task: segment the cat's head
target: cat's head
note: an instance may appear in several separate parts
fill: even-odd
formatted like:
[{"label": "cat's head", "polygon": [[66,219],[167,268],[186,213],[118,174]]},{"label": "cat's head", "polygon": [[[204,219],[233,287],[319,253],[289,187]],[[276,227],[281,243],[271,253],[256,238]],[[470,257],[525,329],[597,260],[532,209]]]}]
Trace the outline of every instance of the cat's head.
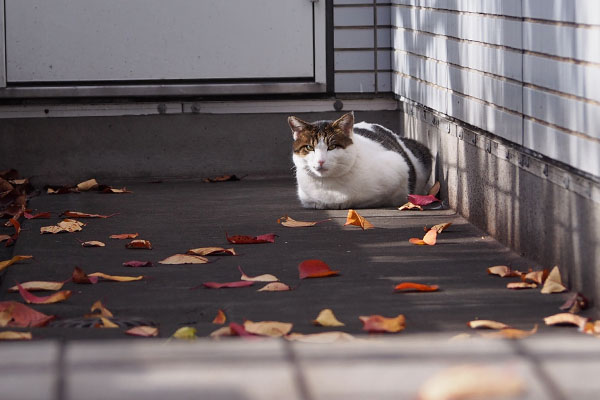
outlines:
[{"label": "cat's head", "polygon": [[311,175],[319,178],[340,176],[347,173],[354,163],[356,154],[352,139],[353,133],[354,117],[353,113],[347,113],[335,121],[318,121],[310,123],[293,116],[289,117],[288,121],[293,135],[293,160],[297,169],[302,169]]}]

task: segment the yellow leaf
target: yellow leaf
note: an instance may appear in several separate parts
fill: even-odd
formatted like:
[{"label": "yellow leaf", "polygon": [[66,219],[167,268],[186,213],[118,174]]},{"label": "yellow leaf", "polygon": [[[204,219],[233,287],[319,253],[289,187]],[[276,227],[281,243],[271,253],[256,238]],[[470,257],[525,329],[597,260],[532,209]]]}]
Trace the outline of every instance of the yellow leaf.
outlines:
[{"label": "yellow leaf", "polygon": [[583,329],[589,318],[587,318],[577,315],[570,313],[560,313],[544,318],[545,325],[549,325],[568,324],[577,326]]},{"label": "yellow leaf", "polygon": [[551,271],[547,278],[541,291],[541,293],[545,294],[558,293],[566,291],[566,287],[562,283],[560,272],[558,266],[555,266]]},{"label": "yellow leaf", "polygon": [[196,333],[197,333],[197,329],[192,327],[186,326],[187,327],[182,327],[176,330],[176,331],[172,336],[172,338],[186,340],[194,340],[197,338]]},{"label": "yellow leaf", "polygon": [[352,225],[359,226],[364,230],[371,229],[375,227],[367,220],[359,214],[354,210],[350,209],[348,212],[346,223],[343,225]]},{"label": "yellow leaf", "polygon": [[505,329],[511,327],[503,323],[491,320],[472,320],[474,321],[470,321],[466,324],[471,328],[476,329],[482,328],[493,329]]},{"label": "yellow leaf", "polygon": [[[29,281],[20,284],[25,289],[29,291],[37,291],[46,290],[55,291],[60,290],[63,286],[65,282],[45,281]],[[18,292],[18,287],[15,285],[8,289],[9,292]]]},{"label": "yellow leaf", "polygon": [[98,187],[98,183],[95,179],[91,179],[86,181],[82,182],[77,185],[77,189],[81,191],[86,191],[90,190],[95,189]]},{"label": "yellow leaf", "polygon": [[234,248],[212,247],[203,247],[201,248],[197,248],[188,250],[187,254],[199,256],[216,255],[230,255],[235,256],[236,254]]},{"label": "yellow leaf", "polygon": [[120,327],[118,325],[114,323],[106,317],[100,317],[102,324],[97,327],[102,328],[116,328]]},{"label": "yellow leaf", "polygon": [[1,332],[0,333],[0,340],[31,340],[33,335],[29,332],[7,331],[3,331]]},{"label": "yellow leaf", "polygon": [[412,202],[408,202],[403,205],[399,207],[398,208],[399,211],[406,210],[417,209],[421,211],[423,211],[423,209],[421,206],[413,204]]},{"label": "yellow leaf", "polygon": [[106,308],[104,306],[100,300],[98,300],[93,304],[91,308],[91,312],[100,311],[102,317],[113,317],[113,314]]},{"label": "yellow leaf", "polygon": [[286,215],[277,220],[277,222],[284,226],[289,227],[309,227],[314,226],[319,223],[322,222],[327,221],[329,220],[317,221],[314,222],[310,221],[298,221]]},{"label": "yellow leaf", "polygon": [[134,276],[136,277],[128,276],[116,276],[105,274],[101,272],[97,272],[93,273],[87,275],[89,276],[93,276],[113,281],[126,282],[142,280],[145,276]]},{"label": "yellow leaf", "polygon": [[97,241],[86,241],[81,243],[82,247],[105,247],[105,245],[103,242]]},{"label": "yellow leaf", "polygon": [[536,333],[538,329],[537,323],[532,330],[528,331],[518,329],[510,328],[502,329],[495,332],[491,332],[481,333],[481,336],[488,338],[517,339],[522,339],[532,335]]},{"label": "yellow leaf", "polygon": [[294,324],[289,323],[274,321],[266,321],[254,322],[248,320],[244,322],[244,329],[248,332],[254,334],[263,336],[278,337],[284,336],[290,332]]},{"label": "yellow leaf", "polygon": [[453,224],[449,222],[446,223],[443,223],[437,224],[431,227],[430,230],[434,230],[437,231],[438,234],[441,233],[450,226]]},{"label": "yellow leaf", "polygon": [[204,257],[195,255],[181,254],[176,254],[158,262],[161,264],[175,265],[188,264],[204,264],[210,262]]},{"label": "yellow leaf", "polygon": [[22,260],[29,259],[33,258],[33,256],[27,255],[16,255],[11,258],[11,259],[3,261],[0,262],[0,271],[1,271],[9,266]]},{"label": "yellow leaf", "polygon": [[345,326],[345,324],[339,321],[335,316],[331,309],[323,309],[319,314],[315,320],[313,320],[313,324],[322,326],[331,327],[336,327]]}]

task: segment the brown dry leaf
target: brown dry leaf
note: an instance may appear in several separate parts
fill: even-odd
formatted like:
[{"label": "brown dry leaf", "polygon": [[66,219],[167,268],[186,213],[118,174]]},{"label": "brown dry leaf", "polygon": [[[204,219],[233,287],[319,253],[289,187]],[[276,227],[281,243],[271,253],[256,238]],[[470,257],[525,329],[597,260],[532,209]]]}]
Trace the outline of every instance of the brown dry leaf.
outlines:
[{"label": "brown dry leaf", "polygon": [[558,293],[563,292],[568,290],[562,283],[560,272],[558,266],[555,266],[551,271],[547,278],[541,291],[541,293],[545,294]]},{"label": "brown dry leaf", "polygon": [[97,272],[93,273],[87,275],[90,277],[95,277],[102,278],[106,280],[122,282],[126,282],[137,281],[141,280],[145,277],[141,275],[139,276],[118,276],[110,275],[100,272]]},{"label": "brown dry leaf", "polygon": [[355,337],[345,332],[337,331],[329,331],[331,332],[326,332],[311,334],[292,333],[285,336],[286,340],[299,342],[304,343],[326,344],[335,343],[348,342],[356,340]]},{"label": "brown dry leaf", "polygon": [[471,328],[476,329],[486,328],[484,329],[494,329],[498,330],[503,329],[510,328],[510,326],[500,322],[491,320],[472,320],[474,321],[470,321],[466,324]]},{"label": "brown dry leaf", "polygon": [[125,233],[123,234],[114,234],[109,236],[110,239],[116,239],[120,240],[127,239],[134,239],[138,237],[140,235],[137,233]]},{"label": "brown dry leaf", "polygon": [[246,275],[240,266],[238,266],[238,270],[240,271],[241,275],[241,276],[240,280],[244,281],[261,282],[276,282],[280,280],[275,276],[270,274],[264,274],[252,277]]},{"label": "brown dry leaf", "polygon": [[82,247],[105,247],[105,245],[103,242],[92,240],[94,241],[86,241],[81,243]]},{"label": "brown dry leaf", "polygon": [[136,326],[125,331],[126,334],[134,336],[147,337],[154,337],[158,335],[158,328],[153,326]]},{"label": "brown dry leaf", "polygon": [[592,335],[599,337],[600,335],[600,320],[596,320],[598,321],[589,321],[585,323],[583,327],[579,329],[584,333]]},{"label": "brown dry leaf", "polygon": [[65,290],[53,293],[52,295],[46,296],[37,296],[31,293],[27,290],[22,287],[19,283],[17,283],[18,291],[21,296],[27,303],[40,304],[49,304],[54,303],[61,302],[67,299],[71,296],[72,292],[69,290]]},{"label": "brown dry leaf", "polygon": [[56,224],[58,225],[41,227],[39,232],[43,234],[48,233],[54,234],[66,232],[70,233],[80,231],[85,224],[79,221],[71,219],[66,219]]},{"label": "brown dry leaf", "polygon": [[335,316],[331,309],[322,309],[316,319],[312,321],[314,325],[329,327],[336,327],[345,326],[345,324],[339,321]]},{"label": "brown dry leaf", "polygon": [[437,230],[431,229],[424,235],[423,239],[414,238],[410,238],[409,241],[410,243],[418,245],[434,245],[436,244],[437,234],[438,234]]},{"label": "brown dry leaf", "polygon": [[578,292],[574,292],[568,296],[564,304],[563,303],[560,307],[561,310],[565,310],[571,313],[576,313],[584,309],[588,308],[589,304],[588,300],[585,296]]},{"label": "brown dry leaf", "polygon": [[481,336],[488,338],[496,339],[500,338],[507,339],[522,339],[532,335],[536,333],[538,329],[538,325],[536,324],[533,329],[528,331],[512,328],[501,329],[501,330],[495,332],[491,332],[481,333]]},{"label": "brown dry leaf", "polygon": [[104,307],[104,306],[100,300],[98,300],[92,305],[90,311],[93,312],[99,311],[101,316],[111,318],[114,316],[108,309]]},{"label": "brown dry leaf", "polygon": [[287,335],[291,330],[294,324],[289,323],[274,321],[266,321],[254,322],[248,320],[244,322],[244,329],[249,333],[257,335],[273,337],[281,337]]},{"label": "brown dry leaf", "polygon": [[56,317],[52,315],[46,315],[31,308],[22,303],[13,301],[7,301],[3,302],[0,302],[0,312],[9,312],[12,319],[8,322],[8,326],[21,327],[41,327],[46,325]]},{"label": "brown dry leaf", "polygon": [[510,282],[505,286],[509,289],[517,290],[526,289],[530,289],[537,288],[538,285],[536,283],[518,282]]},{"label": "brown dry leaf", "polygon": [[570,313],[560,313],[547,317],[543,318],[546,325],[562,325],[560,324],[574,325],[583,329],[589,318],[587,318],[577,315]]},{"label": "brown dry leaf", "polygon": [[419,209],[417,210],[423,211],[423,209],[421,206],[413,204],[414,203],[408,202],[403,205],[399,207],[398,208],[399,211],[406,210]]},{"label": "brown dry leaf", "polygon": [[93,214],[76,211],[66,211],[61,214],[61,216],[73,218],[96,218],[105,219],[116,215],[118,214],[103,215],[97,214]]},{"label": "brown dry leaf", "polygon": [[536,271],[531,271],[523,275],[522,278],[525,281],[531,281],[539,285],[543,284],[547,277],[549,273],[550,272],[547,269]]},{"label": "brown dry leaf", "polygon": [[213,247],[203,247],[201,248],[197,248],[188,250],[186,254],[201,256],[208,256],[227,255],[236,256],[237,254],[233,248]]},{"label": "brown dry leaf", "polygon": [[[29,291],[40,291],[45,290],[52,291],[56,291],[61,289],[66,282],[46,281],[29,281],[21,283],[22,287]],[[14,285],[7,290],[10,292],[18,292],[18,286]]]},{"label": "brown dry leaf", "polygon": [[280,282],[271,282],[256,291],[262,292],[265,291],[290,291],[291,289],[287,284]]},{"label": "brown dry leaf", "polygon": [[[446,223],[443,223],[437,224],[431,227],[429,230],[433,230],[437,231],[438,234],[442,233],[443,231],[452,225],[451,221]],[[427,232],[427,229],[426,230]]]},{"label": "brown dry leaf", "polygon": [[219,309],[216,316],[215,317],[212,322],[213,324],[224,325],[227,320],[226,316],[223,310],[221,309]]},{"label": "brown dry leaf", "polygon": [[96,324],[95,327],[100,328],[118,328],[120,327],[109,319],[109,318],[100,316],[101,323]]},{"label": "brown dry leaf", "polygon": [[182,254],[176,254],[158,262],[161,264],[173,265],[190,264],[204,264],[210,261],[204,257],[194,255]]},{"label": "brown dry leaf", "polygon": [[77,184],[77,189],[80,191],[87,191],[95,189],[99,188],[98,187],[98,183],[95,179],[91,179]]},{"label": "brown dry leaf", "polygon": [[439,193],[440,187],[440,182],[438,181],[437,180],[433,186],[432,186],[428,192],[428,195],[435,196]]},{"label": "brown dry leaf", "polygon": [[448,400],[487,399],[499,397],[507,398],[523,394],[526,388],[526,382],[512,371],[508,369],[503,369],[482,365],[461,365],[445,369],[428,379],[420,388],[418,394],[419,400]]},{"label": "brown dry leaf", "polygon": [[401,314],[397,316],[392,318],[384,317],[380,315],[360,316],[359,315],[359,319],[363,322],[363,330],[370,332],[387,332],[394,333],[399,332],[405,329],[406,320],[404,315]]},{"label": "brown dry leaf", "polygon": [[310,222],[304,221],[298,221],[286,215],[277,220],[277,223],[287,227],[310,227],[314,226],[319,223],[327,221],[331,220],[330,219],[326,219],[326,220]]},{"label": "brown dry leaf", "polygon": [[211,332],[209,336],[214,339],[219,339],[224,336],[233,336],[233,334],[229,326],[223,326],[212,332]]},{"label": "brown dry leaf", "polygon": [[361,227],[363,230],[372,229],[375,227],[367,220],[359,214],[355,211],[355,210],[352,209],[348,210],[348,212],[347,219],[344,225],[344,226],[349,225],[353,225]]},{"label": "brown dry leaf", "polygon": [[1,332],[0,333],[0,340],[31,340],[33,335],[29,332],[7,331],[3,331]]},{"label": "brown dry leaf", "polygon": [[130,243],[126,244],[126,248],[133,249],[146,249],[150,250],[152,249],[152,245],[150,241],[146,240],[138,239],[134,240],[133,239]]},{"label": "brown dry leaf", "polygon": [[29,255],[17,255],[10,258],[12,259],[1,261],[0,264],[0,271],[20,261],[33,258],[33,256]]},{"label": "brown dry leaf", "polygon": [[501,265],[497,265],[499,266],[494,266],[487,268],[487,273],[491,275],[497,275],[501,277],[519,277],[523,274],[521,272],[514,270],[507,266]]}]

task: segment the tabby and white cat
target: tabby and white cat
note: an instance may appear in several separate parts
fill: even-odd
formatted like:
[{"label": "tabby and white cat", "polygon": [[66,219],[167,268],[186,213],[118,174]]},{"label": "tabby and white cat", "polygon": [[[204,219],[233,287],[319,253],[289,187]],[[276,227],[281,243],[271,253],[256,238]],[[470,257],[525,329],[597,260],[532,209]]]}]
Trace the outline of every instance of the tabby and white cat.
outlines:
[{"label": "tabby and white cat", "polygon": [[365,208],[396,206],[406,203],[408,194],[423,194],[431,173],[432,157],[427,147],[411,139],[403,138],[381,125],[362,122],[355,124],[353,113],[347,113],[335,121],[318,121],[310,123],[293,116],[287,118],[293,134],[293,159],[296,169],[298,197],[305,208],[330,209]]}]

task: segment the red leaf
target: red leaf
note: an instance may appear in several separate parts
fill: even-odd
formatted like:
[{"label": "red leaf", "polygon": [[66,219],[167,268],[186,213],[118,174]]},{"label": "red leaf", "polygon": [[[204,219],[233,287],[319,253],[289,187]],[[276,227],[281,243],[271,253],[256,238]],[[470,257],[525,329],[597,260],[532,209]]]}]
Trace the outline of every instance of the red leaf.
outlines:
[{"label": "red leaf", "polygon": [[7,311],[11,312],[12,319],[8,324],[8,326],[19,327],[41,327],[46,325],[49,321],[53,320],[55,316],[46,315],[35,310],[21,303],[13,301],[7,301],[3,302],[0,302],[0,311]]},{"label": "red leaf", "polygon": [[233,322],[229,324],[230,332],[234,335],[245,337],[253,337],[256,336],[246,331],[246,329],[241,325],[234,322]]},{"label": "red leaf", "polygon": [[17,287],[19,288],[19,292],[22,297],[27,303],[40,304],[47,304],[59,302],[63,301],[69,298],[72,292],[70,290],[66,290],[60,291],[48,296],[37,296],[31,293],[25,289],[17,281]]},{"label": "red leaf", "polygon": [[213,324],[224,325],[227,319],[225,314],[223,310],[221,309],[219,309],[216,316],[215,317],[212,322]]},{"label": "red leaf", "polygon": [[217,289],[224,288],[237,288],[251,286],[255,283],[251,281],[235,281],[233,282],[225,282],[221,283],[217,282],[205,282],[202,284],[204,287]]},{"label": "red leaf", "polygon": [[133,249],[147,249],[151,250],[152,249],[152,245],[150,241],[146,240],[139,239],[135,239],[130,242],[130,243],[126,244],[126,248]]},{"label": "red leaf", "polygon": [[72,280],[74,283],[81,284],[93,284],[97,283],[99,278],[97,277],[89,276],[79,267],[75,267],[72,274]]},{"label": "red leaf", "polygon": [[152,267],[153,265],[151,261],[137,261],[133,260],[131,261],[130,261],[123,263],[123,266],[128,267]]},{"label": "red leaf", "polygon": [[272,233],[268,234],[261,235],[254,237],[243,235],[239,235],[229,236],[226,232],[226,237],[229,242],[233,244],[253,244],[270,243],[274,243],[275,239],[277,235]]},{"label": "red leaf", "polygon": [[51,218],[51,216],[50,212],[43,212],[36,214],[32,214],[28,212],[26,212],[25,211],[24,216],[26,219],[44,219]]},{"label": "red leaf", "polygon": [[61,214],[61,216],[62,216],[74,218],[103,218],[101,219],[109,218],[113,216],[118,215],[118,213],[116,213],[108,215],[92,214],[75,211],[66,211]]},{"label": "red leaf", "polygon": [[123,234],[114,234],[109,236],[110,239],[120,239],[118,240],[127,239],[134,239],[138,237],[140,235],[137,233],[125,233]]},{"label": "red leaf", "polygon": [[411,194],[409,195],[408,196],[408,201],[415,205],[420,206],[425,206],[434,202],[441,201],[432,195],[417,195]]},{"label": "red leaf", "polygon": [[325,277],[330,276],[339,275],[339,271],[335,270],[331,270],[329,266],[324,262],[320,260],[313,259],[311,260],[306,260],[299,264],[298,268],[299,274],[300,279]]},{"label": "red leaf", "polygon": [[438,285],[427,285],[418,283],[408,282],[404,282],[395,286],[395,291],[412,291],[427,292],[438,291],[439,287]]}]

